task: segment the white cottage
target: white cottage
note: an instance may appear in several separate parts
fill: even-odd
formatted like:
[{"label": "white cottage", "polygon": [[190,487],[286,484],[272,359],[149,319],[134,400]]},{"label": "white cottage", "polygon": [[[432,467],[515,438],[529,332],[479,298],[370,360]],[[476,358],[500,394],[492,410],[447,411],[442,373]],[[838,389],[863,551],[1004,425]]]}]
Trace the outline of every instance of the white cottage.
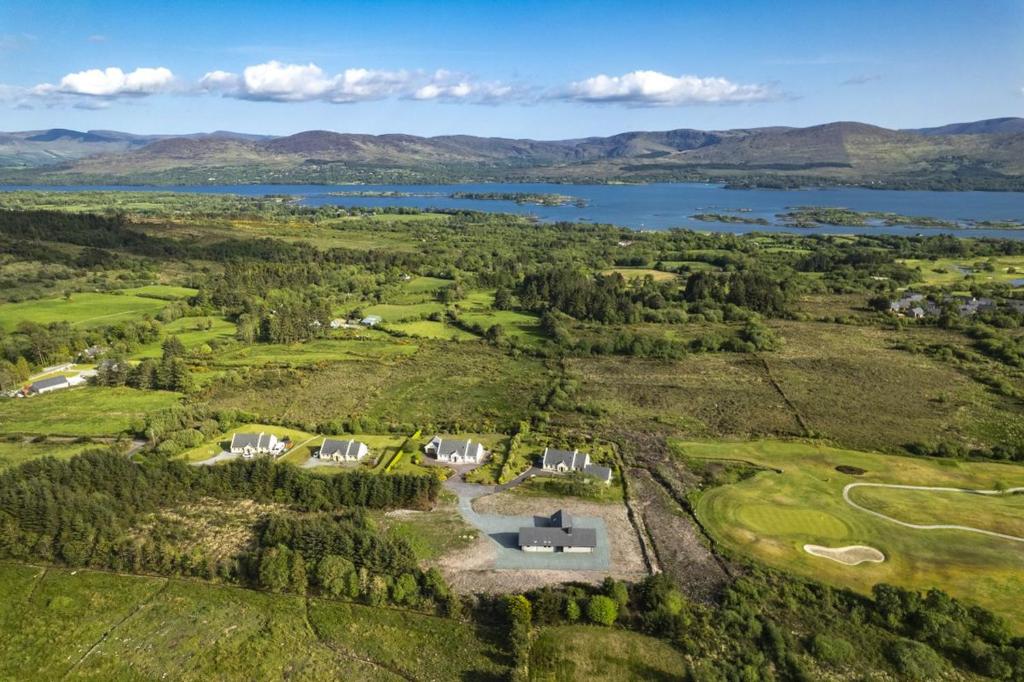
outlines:
[{"label": "white cottage", "polygon": [[368,452],[368,448],[366,444],[355,440],[343,440],[326,438],[317,455],[320,460],[328,460],[336,462],[357,462],[363,459]]},{"label": "white cottage", "polygon": [[443,438],[437,434],[424,448],[425,453],[434,457],[439,461],[454,464],[481,463],[485,455],[484,447],[479,443],[475,443],[470,439],[463,440]]}]

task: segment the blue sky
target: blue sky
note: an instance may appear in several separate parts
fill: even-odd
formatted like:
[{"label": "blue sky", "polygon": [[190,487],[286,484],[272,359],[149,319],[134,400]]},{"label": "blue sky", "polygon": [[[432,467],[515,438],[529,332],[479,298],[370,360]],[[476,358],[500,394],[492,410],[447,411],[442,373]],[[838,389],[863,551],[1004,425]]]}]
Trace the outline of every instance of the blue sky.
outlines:
[{"label": "blue sky", "polygon": [[912,127],[1001,116],[1024,116],[1024,1],[703,2],[259,2],[4,1],[0,6],[0,131],[58,127],[173,133],[220,130],[282,134],[317,128],[363,133],[468,134],[553,138],[604,135],[628,130],[691,127],[709,129],[771,125],[808,125],[837,120],[858,120],[891,127]]}]

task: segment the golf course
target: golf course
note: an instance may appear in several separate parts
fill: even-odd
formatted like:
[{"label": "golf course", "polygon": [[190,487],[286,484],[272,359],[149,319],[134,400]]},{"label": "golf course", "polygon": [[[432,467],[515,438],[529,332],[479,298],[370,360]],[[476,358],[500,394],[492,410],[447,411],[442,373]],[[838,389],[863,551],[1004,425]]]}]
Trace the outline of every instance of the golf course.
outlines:
[{"label": "golf course", "polygon": [[[697,515],[715,541],[723,548],[811,578],[866,593],[877,583],[888,583],[922,591],[934,587],[1003,615],[1019,631],[1024,629],[1024,616],[1014,607],[1024,596],[1024,496],[1013,490],[1024,485],[1024,471],[1009,465],[881,455],[799,442],[766,441],[705,443],[676,441],[673,445],[677,455],[688,460],[718,460],[728,466],[744,466],[761,469],[748,478],[702,491],[695,503]],[[850,564],[819,551],[810,552],[804,546],[839,549],[855,546],[875,549],[884,559]]]}]

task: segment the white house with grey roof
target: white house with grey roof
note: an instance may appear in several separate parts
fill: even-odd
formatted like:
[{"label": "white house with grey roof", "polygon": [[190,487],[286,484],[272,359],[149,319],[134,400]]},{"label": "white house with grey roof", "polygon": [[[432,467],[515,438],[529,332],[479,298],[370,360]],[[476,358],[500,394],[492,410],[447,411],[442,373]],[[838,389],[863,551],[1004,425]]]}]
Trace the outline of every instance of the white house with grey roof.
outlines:
[{"label": "white house with grey roof", "polygon": [[612,477],[612,470],[608,467],[591,463],[589,453],[583,453],[575,449],[571,451],[551,448],[545,448],[542,459],[541,468],[546,471],[565,473],[572,471],[578,471],[598,479],[607,485],[611,483]]},{"label": "white house with grey roof", "polygon": [[27,394],[40,395],[54,391],[68,388],[72,385],[68,378],[64,376],[58,376],[40,380],[33,383],[27,389]]},{"label": "white house with grey roof", "polygon": [[352,439],[345,440],[326,438],[318,451],[317,457],[321,460],[327,460],[337,462],[357,462],[363,459],[368,452],[368,448],[366,444]]},{"label": "white house with grey roof", "polygon": [[482,463],[486,453],[481,443],[474,443],[470,438],[465,440],[446,438],[436,434],[433,439],[424,447],[424,452],[434,457],[439,461],[454,464]]},{"label": "white house with grey roof", "polygon": [[279,454],[283,449],[284,445],[275,435],[263,432],[258,433],[237,433],[233,435],[229,449],[232,454],[239,454],[248,459],[258,454]]},{"label": "white house with grey roof", "polygon": [[597,536],[596,529],[575,527],[575,521],[570,513],[563,509],[555,512],[548,520],[547,525],[524,527],[519,529],[518,544],[524,552],[554,552],[559,551],[569,553],[592,553],[597,545]]}]

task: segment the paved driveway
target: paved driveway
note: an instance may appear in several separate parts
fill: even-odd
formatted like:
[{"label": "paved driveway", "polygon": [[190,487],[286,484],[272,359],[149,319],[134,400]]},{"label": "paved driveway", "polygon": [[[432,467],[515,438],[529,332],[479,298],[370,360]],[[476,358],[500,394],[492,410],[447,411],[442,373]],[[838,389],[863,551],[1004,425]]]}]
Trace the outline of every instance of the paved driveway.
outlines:
[{"label": "paved driveway", "polygon": [[[557,509],[538,509],[536,516],[511,516],[477,513],[472,506],[472,500],[512,486],[484,486],[462,481],[460,473],[445,481],[445,487],[458,497],[458,510],[465,520],[486,535],[496,546],[495,569],[591,570],[596,571],[607,571],[610,566],[610,547],[607,532],[603,520],[595,517],[574,517],[575,524],[582,528],[595,528],[597,537],[597,547],[593,553],[535,553],[521,551],[518,546],[518,532],[521,527],[545,525],[548,518]],[[528,477],[524,476],[516,480],[520,482]]]}]

